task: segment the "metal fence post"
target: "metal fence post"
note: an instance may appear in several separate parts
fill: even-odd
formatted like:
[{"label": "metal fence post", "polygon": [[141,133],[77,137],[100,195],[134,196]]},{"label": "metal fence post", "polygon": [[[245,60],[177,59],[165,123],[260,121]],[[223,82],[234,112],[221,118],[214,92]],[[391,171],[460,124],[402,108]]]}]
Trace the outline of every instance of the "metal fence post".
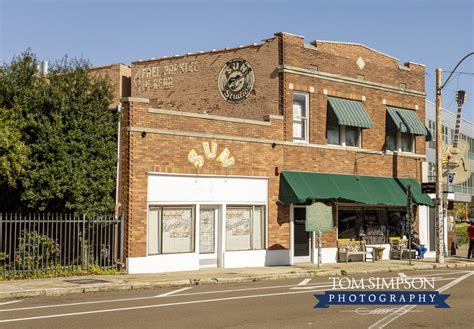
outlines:
[{"label": "metal fence post", "polygon": [[83,214],[82,217],[82,232],[81,251],[81,269],[84,270],[85,266],[85,228],[85,214]]},{"label": "metal fence post", "polygon": [[124,225],[125,213],[122,213],[120,217],[120,256],[119,260],[120,259],[122,263],[125,263],[124,254]]}]

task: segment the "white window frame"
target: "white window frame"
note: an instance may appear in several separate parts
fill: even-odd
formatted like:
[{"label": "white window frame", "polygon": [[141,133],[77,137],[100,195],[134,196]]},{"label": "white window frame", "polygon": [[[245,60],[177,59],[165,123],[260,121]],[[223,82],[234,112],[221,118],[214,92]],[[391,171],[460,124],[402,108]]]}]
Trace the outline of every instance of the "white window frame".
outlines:
[{"label": "white window frame", "polygon": [[[353,127],[358,129],[358,142],[356,146],[347,146],[346,143],[346,126],[340,125],[338,125],[339,131],[339,144],[335,144],[329,143],[329,139],[327,142],[328,145],[338,145],[343,147],[354,148],[361,148],[362,146],[362,129],[359,127]],[[326,130],[328,126],[327,125]]]},{"label": "white window frame", "polygon": [[[195,253],[196,247],[196,209],[195,205],[189,204],[162,204],[158,205],[149,205],[148,209],[147,230],[147,255],[151,256],[156,255],[184,254],[185,253]],[[185,208],[192,209],[192,225],[191,230],[192,234],[191,241],[191,245],[192,247],[190,251],[174,252],[169,252],[163,253],[163,226],[162,222],[163,210],[166,208]],[[151,217],[151,209],[160,209],[159,213],[161,217],[158,218],[158,234],[157,238],[158,246],[158,253],[150,253],[150,234],[149,230]]]},{"label": "white window frame", "polygon": [[346,126],[339,126],[340,128],[340,140],[341,146],[351,148],[361,148],[362,142],[362,129],[359,127],[353,127],[358,129],[358,142],[356,146],[347,146],[346,143]]},{"label": "white window frame", "polygon": [[[408,153],[415,153],[416,151],[416,141],[415,136],[414,134],[410,134],[411,136],[411,150],[409,151],[402,151],[401,144],[402,134],[400,131],[396,131],[395,139],[395,143],[396,145],[395,150],[392,150],[386,149],[387,152]],[[385,137],[387,140],[387,133],[386,131],[386,137]]]},{"label": "white window frame", "polygon": [[410,134],[411,136],[411,150],[409,151],[402,151],[401,144],[402,137],[402,133],[399,131],[397,131],[396,139],[397,145],[397,149],[399,153],[415,153],[415,143],[416,141],[415,136],[414,134]]},{"label": "white window frame", "polygon": [[449,142],[449,128],[446,126],[442,125],[442,140],[445,144],[446,146]]},{"label": "white window frame", "polygon": [[292,104],[292,122],[294,121],[294,117],[293,108],[295,96],[303,96],[305,99],[305,112],[306,116],[301,118],[304,123],[304,127],[305,133],[304,139],[295,138],[293,134],[293,142],[304,143],[309,143],[309,121],[310,117],[309,104],[309,95],[308,93],[300,92],[295,92],[293,93]]},{"label": "white window frame", "polygon": [[[227,212],[225,218],[226,222],[224,223],[225,245],[223,246],[225,251],[237,251],[260,250],[265,250],[267,247],[267,234],[268,230],[267,229],[268,225],[267,220],[267,206],[259,204],[227,204],[225,211],[229,208],[251,208],[250,229],[250,249],[227,249]],[[256,248],[254,245],[254,222],[255,218],[256,208],[264,208],[262,213],[264,217],[262,223],[263,225],[261,234],[262,242],[261,248]]]}]

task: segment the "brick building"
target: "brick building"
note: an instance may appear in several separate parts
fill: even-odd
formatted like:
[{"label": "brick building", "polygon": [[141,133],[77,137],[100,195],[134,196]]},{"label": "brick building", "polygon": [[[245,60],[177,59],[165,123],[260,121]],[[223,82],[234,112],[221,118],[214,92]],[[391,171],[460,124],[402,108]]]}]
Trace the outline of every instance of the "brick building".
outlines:
[{"label": "brick building", "polygon": [[305,230],[305,223],[324,222],[325,228],[322,237],[322,262],[337,262],[337,239],[365,239],[368,245],[385,245],[384,258],[389,258],[388,237],[406,234],[406,186],[413,185],[416,225],[423,241],[424,223],[430,199],[420,193],[421,163],[425,157],[425,119],[424,66],[416,63],[400,64],[398,59],[360,44],[320,41],[305,44],[303,37],[286,33],[278,33],[258,44],[132,62],[130,76],[125,68],[116,80],[131,81],[131,93],[122,92],[122,118],[120,132],[119,200],[127,216],[125,245],[128,271],[132,273],[190,270],[206,267],[237,267],[291,264],[303,261],[315,261],[315,234]]}]

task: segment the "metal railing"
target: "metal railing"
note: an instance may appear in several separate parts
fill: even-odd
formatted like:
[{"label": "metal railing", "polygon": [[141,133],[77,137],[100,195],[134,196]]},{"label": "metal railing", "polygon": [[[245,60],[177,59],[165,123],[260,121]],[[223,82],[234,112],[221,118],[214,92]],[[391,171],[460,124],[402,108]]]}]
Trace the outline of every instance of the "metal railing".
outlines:
[{"label": "metal railing", "polygon": [[474,188],[469,186],[459,185],[454,185],[452,186],[453,192],[458,192],[467,194],[474,195]]},{"label": "metal railing", "polygon": [[99,269],[109,269],[121,267],[123,256],[124,217],[112,215],[89,217],[85,215],[69,214],[51,214],[47,213],[31,214],[18,214],[9,213],[0,215],[0,275],[13,278],[28,278],[40,273],[50,273],[54,275],[65,275],[73,273],[85,273]]}]

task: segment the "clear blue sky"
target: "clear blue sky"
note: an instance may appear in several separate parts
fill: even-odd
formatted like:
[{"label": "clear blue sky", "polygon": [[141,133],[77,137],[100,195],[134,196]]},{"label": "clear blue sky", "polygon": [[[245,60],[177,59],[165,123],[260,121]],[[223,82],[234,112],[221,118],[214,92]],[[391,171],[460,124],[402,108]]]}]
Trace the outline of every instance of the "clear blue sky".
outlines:
[{"label": "clear blue sky", "polygon": [[[273,1],[231,1],[227,0],[187,1],[178,0],[172,1],[118,1],[106,0],[88,1],[70,0],[54,1],[0,0],[0,61],[10,61],[13,55],[18,54],[30,46],[40,59],[52,61],[65,55],[88,58],[94,65],[117,63],[129,63],[135,60],[253,43],[272,36],[275,32],[284,31],[305,36],[307,42],[317,39],[353,42],[361,43],[396,57],[402,62],[410,61],[426,64],[426,90],[428,100],[434,100],[434,73],[437,66],[449,71],[464,55],[474,50],[474,0],[391,0]],[[455,112],[454,93],[455,89],[466,89],[469,95],[463,114],[468,119],[474,122],[474,74],[459,74],[454,76],[444,92],[444,106]],[[474,55],[466,60],[459,70],[463,72],[474,73]]]}]

